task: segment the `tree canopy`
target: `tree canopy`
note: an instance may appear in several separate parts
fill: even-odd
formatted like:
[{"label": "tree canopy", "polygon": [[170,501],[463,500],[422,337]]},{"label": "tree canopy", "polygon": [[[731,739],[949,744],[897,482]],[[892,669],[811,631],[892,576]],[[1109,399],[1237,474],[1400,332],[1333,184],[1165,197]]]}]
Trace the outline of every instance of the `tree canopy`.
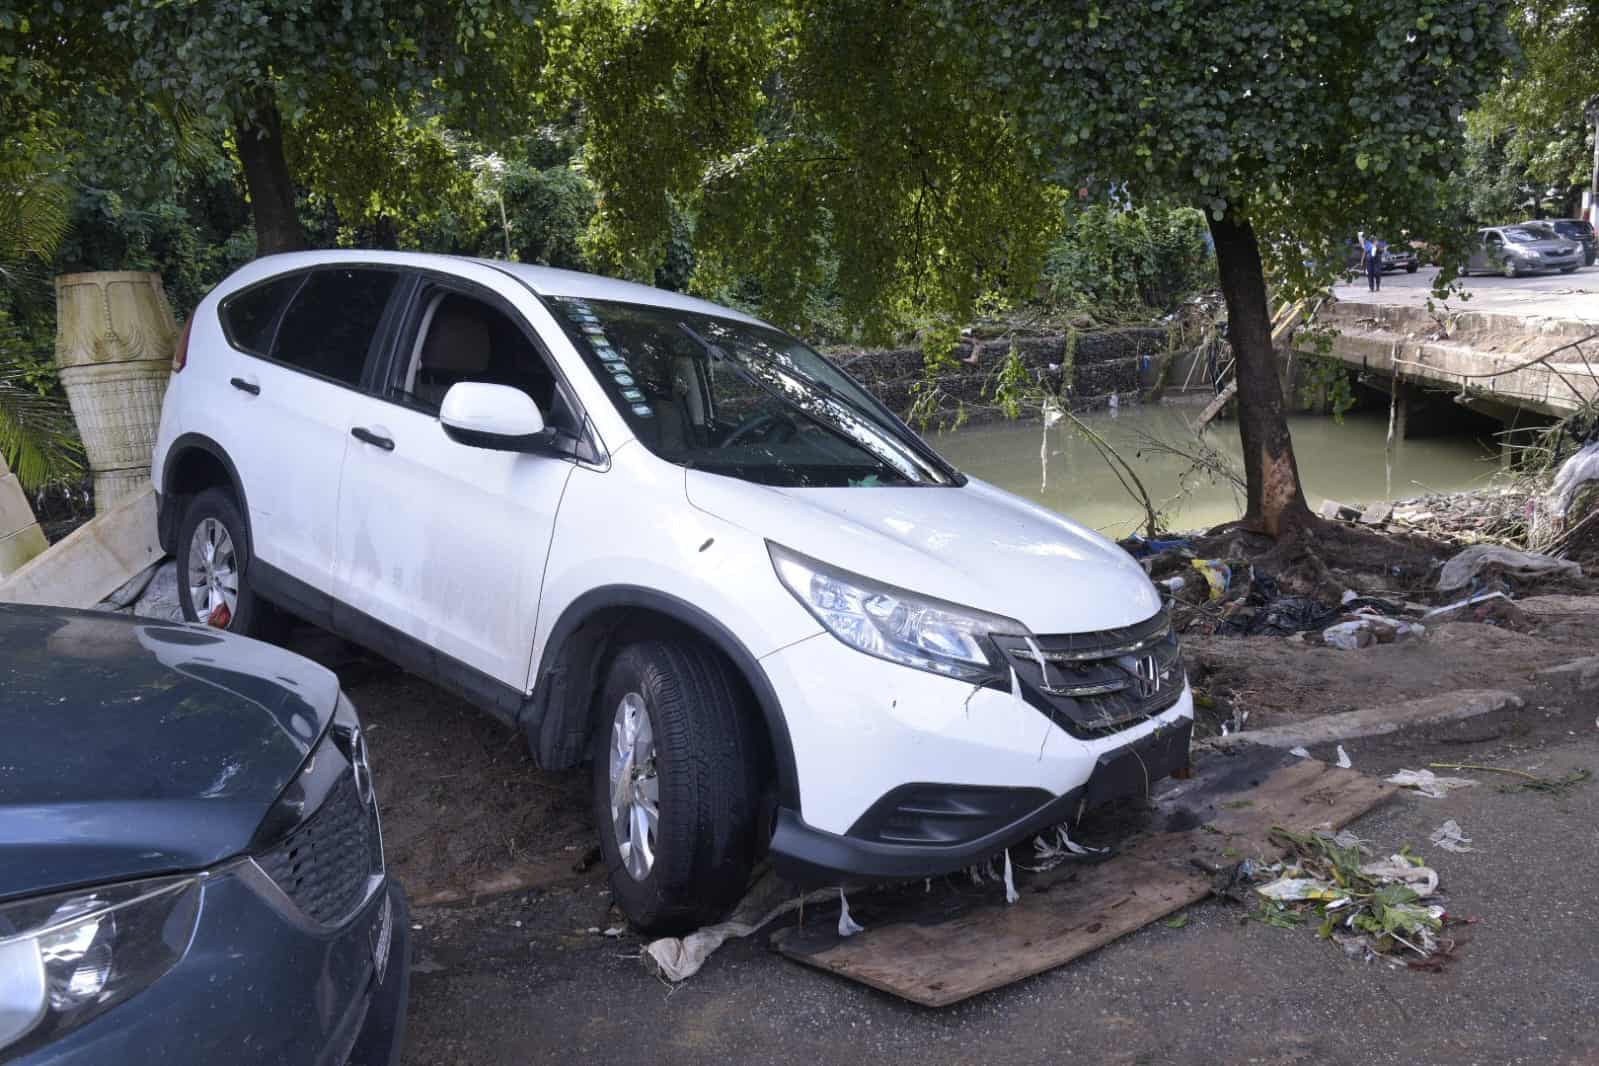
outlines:
[{"label": "tree canopy", "polygon": [[1000,0],[837,0],[826,5],[760,0],[705,6],[686,0],[655,0],[627,5],[580,0],[568,48],[576,91],[591,111],[591,161],[606,202],[599,221],[618,258],[659,252],[668,202],[681,197],[698,206],[697,251],[704,261],[736,263],[760,276],[768,305],[782,313],[837,253],[836,281],[853,315],[865,321],[912,301],[962,313],[991,285],[1025,283],[1071,190],[1093,187],[1132,201],[1188,203],[1206,210],[1217,248],[1238,364],[1250,523],[1276,534],[1309,519],[1293,456],[1270,344],[1265,271],[1292,295],[1324,289],[1343,264],[1342,245],[1359,229],[1460,245],[1459,219],[1448,215],[1445,181],[1461,157],[1463,111],[1494,83],[1510,49],[1502,3],[1492,0],[1155,0],[1141,5]]}]

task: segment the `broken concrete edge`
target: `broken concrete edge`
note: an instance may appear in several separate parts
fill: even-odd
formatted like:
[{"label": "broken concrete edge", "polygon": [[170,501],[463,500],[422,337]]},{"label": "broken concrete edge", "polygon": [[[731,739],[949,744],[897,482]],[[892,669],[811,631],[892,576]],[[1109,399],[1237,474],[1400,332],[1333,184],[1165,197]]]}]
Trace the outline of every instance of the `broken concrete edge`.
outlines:
[{"label": "broken concrete edge", "polygon": [[84,608],[94,607],[164,556],[156,532],[156,505],[153,487],[147,487],[93,519],[0,581],[0,601]]},{"label": "broken concrete edge", "polygon": [[1393,704],[1328,715],[1303,722],[1196,740],[1193,746],[1222,750],[1249,744],[1285,749],[1390,734],[1406,729],[1462,720],[1506,709],[1519,709],[1524,704],[1519,696],[1504,690],[1465,690]]},{"label": "broken concrete edge", "polygon": [[1593,688],[1599,685],[1599,656],[1589,656],[1573,660],[1537,671],[1534,675],[1534,680],[1556,683],[1572,683],[1583,689]]}]

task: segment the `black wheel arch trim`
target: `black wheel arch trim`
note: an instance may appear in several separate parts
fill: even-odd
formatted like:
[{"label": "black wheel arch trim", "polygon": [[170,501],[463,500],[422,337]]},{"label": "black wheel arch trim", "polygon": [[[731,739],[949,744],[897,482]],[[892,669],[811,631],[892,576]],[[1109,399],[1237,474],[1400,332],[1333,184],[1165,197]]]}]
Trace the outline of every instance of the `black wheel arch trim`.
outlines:
[{"label": "black wheel arch trim", "polygon": [[778,804],[797,813],[801,810],[794,750],[780,701],[761,664],[736,635],[712,615],[683,598],[640,586],[616,585],[594,588],[576,598],[563,610],[545,643],[532,695],[524,704],[518,720],[536,757],[543,763],[556,741],[554,732],[546,727],[563,646],[579,628],[603,610],[618,608],[634,608],[657,612],[691,628],[730,660],[749,686],[766,727],[774,762]]},{"label": "black wheel arch trim", "polygon": [[168,448],[162,471],[163,475],[159,496],[161,508],[158,512],[158,541],[168,555],[175,555],[178,528],[182,520],[182,514],[178,507],[181,495],[176,492],[173,481],[180,460],[186,452],[197,450],[207,453],[221,464],[229,479],[231,488],[238,502],[245,527],[243,531],[248,559],[254,559],[253,536],[250,526],[250,513],[245,490],[236,468],[226,450],[212,438],[198,432],[188,432],[177,437]]}]

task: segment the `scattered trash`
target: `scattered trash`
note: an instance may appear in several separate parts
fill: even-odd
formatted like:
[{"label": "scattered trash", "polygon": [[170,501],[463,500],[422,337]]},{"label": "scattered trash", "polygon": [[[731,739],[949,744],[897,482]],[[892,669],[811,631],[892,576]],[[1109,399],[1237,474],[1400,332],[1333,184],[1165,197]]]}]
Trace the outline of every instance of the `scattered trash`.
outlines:
[{"label": "scattered trash", "polygon": [[1455,777],[1441,777],[1426,769],[1420,770],[1404,769],[1385,779],[1386,781],[1399,787],[1413,789],[1428,797],[1439,799],[1443,798],[1453,789],[1477,785],[1474,780]]},{"label": "scattered trash", "polygon": [[1424,637],[1427,630],[1419,624],[1372,613],[1361,613],[1368,609],[1364,609],[1355,616],[1330,626],[1322,631],[1322,639],[1325,644],[1346,650],[1355,650],[1379,643],[1392,643],[1403,640]]},{"label": "scattered trash", "polygon": [[1588,444],[1569,457],[1562,463],[1541,503],[1540,510],[1563,524],[1579,489],[1588,482],[1599,478],[1599,442]]},{"label": "scattered trash", "polygon": [[1146,538],[1138,534],[1133,535],[1118,542],[1120,546],[1135,558],[1142,558],[1168,551],[1190,549],[1194,540],[1189,537],[1159,538]]},{"label": "scattered trash", "polygon": [[1337,757],[1336,764],[1338,768],[1344,769],[1348,769],[1352,768],[1352,761],[1342,745],[1338,745],[1336,751]]},{"label": "scattered trash", "polygon": [[1011,859],[1007,847],[1004,857],[1004,880],[1006,900],[1007,905],[1016,903],[1020,898],[1015,886]]},{"label": "scattered trash", "polygon": [[608,938],[619,938],[625,934],[626,928],[622,926],[613,926],[605,929],[601,935]]},{"label": "scattered trash", "polygon": [[1030,872],[1037,873],[1046,872],[1067,861],[1100,861],[1110,856],[1109,848],[1093,848],[1077,843],[1070,838],[1066,827],[1063,823],[1034,837],[1036,865],[1021,867]]},{"label": "scattered trash", "polygon": [[1475,544],[1466,548],[1446,562],[1439,576],[1437,587],[1441,591],[1470,588],[1486,572],[1503,573],[1522,580],[1556,576],[1581,577],[1582,569],[1579,564],[1538,553],[1521,551],[1495,544]]},{"label": "scattered trash", "polygon": [[1214,603],[1224,597],[1232,580],[1232,570],[1226,563],[1216,560],[1207,560],[1195,559],[1190,562],[1193,568],[1203,575],[1209,588],[1209,600]]},{"label": "scattered trash", "polygon": [[1311,753],[1304,746],[1301,746],[1290,749],[1290,754],[1303,759],[1311,758]]},{"label": "scattered trash", "polygon": [[[846,938],[864,931],[864,927],[854,921],[850,913],[847,898],[841,886],[838,890],[840,905],[840,912],[837,929],[839,936]],[[1009,872],[1008,855],[1007,851],[1007,880]],[[1008,892],[1013,890],[1008,887]]]},{"label": "scattered trash", "polygon": [[1499,790],[1507,792],[1530,791],[1542,792],[1557,796],[1563,796],[1576,787],[1591,779],[1592,771],[1585,769],[1576,769],[1558,778],[1545,777],[1525,771],[1477,764],[1443,763],[1428,764],[1437,768],[1489,772],[1514,776],[1523,780]]},{"label": "scattered trash", "polygon": [[1471,838],[1464,836],[1462,829],[1455,820],[1451,819],[1445,822],[1432,833],[1429,839],[1437,846],[1454,853],[1467,853],[1475,850],[1471,845]]},{"label": "scattered trash", "polygon": [[1379,862],[1363,862],[1359,839],[1320,832],[1296,833],[1277,826],[1272,837],[1292,848],[1292,860],[1251,867],[1254,879],[1266,879],[1253,890],[1262,903],[1252,917],[1268,925],[1289,929],[1316,918],[1319,936],[1333,941],[1354,958],[1395,957],[1404,949],[1425,961],[1441,951],[1447,954],[1454,945],[1438,937],[1447,915],[1443,907],[1419,902],[1434,894],[1439,886],[1436,872],[1402,852]]},{"label": "scattered trash", "polygon": [[702,928],[682,938],[667,937],[654,940],[645,947],[640,957],[647,969],[669,982],[680,982],[694,975],[726,940],[746,937],[782,915],[810,903],[825,902],[831,898],[832,889],[820,889],[798,896],[792,888],[770,871],[756,882],[726,921]]}]

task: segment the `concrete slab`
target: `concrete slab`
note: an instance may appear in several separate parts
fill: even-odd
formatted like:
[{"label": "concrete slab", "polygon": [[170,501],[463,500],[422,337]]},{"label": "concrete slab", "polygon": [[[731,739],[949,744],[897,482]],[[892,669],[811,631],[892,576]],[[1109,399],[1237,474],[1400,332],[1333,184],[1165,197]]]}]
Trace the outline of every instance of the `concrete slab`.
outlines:
[{"label": "concrete slab", "polygon": [[156,505],[153,487],[149,487],[122,501],[0,581],[0,601],[88,608],[97,604],[162,557],[156,531]]},{"label": "concrete slab", "polygon": [[1293,724],[1246,731],[1195,742],[1220,750],[1253,744],[1275,748],[1291,748],[1394,733],[1404,729],[1462,720],[1506,709],[1519,709],[1524,702],[1514,693],[1500,690],[1463,690],[1450,693],[1324,716]]},{"label": "concrete slab", "polygon": [[9,471],[3,459],[0,459],[0,579],[11,573],[24,563],[44,550],[48,545],[17,477]]}]

